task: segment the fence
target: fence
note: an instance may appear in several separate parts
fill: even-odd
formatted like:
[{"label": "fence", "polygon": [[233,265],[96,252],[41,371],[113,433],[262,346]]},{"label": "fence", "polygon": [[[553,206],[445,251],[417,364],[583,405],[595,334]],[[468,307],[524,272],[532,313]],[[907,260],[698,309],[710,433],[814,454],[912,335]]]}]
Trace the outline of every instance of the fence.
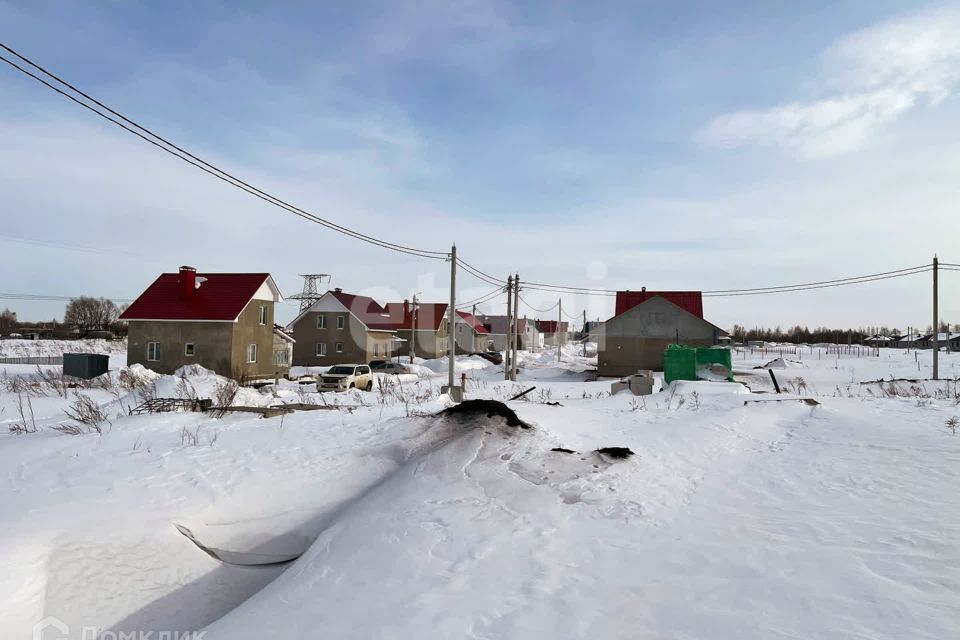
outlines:
[{"label": "fence", "polygon": [[879,349],[872,347],[867,347],[856,345],[802,346],[760,347],[735,347],[735,353],[743,360],[755,357],[764,358],[790,356],[799,361],[803,361],[805,357],[809,359],[834,359],[875,357],[879,356]]},{"label": "fence", "polygon": [[62,356],[33,356],[11,357],[0,357],[0,364],[41,365],[63,365],[63,357]]}]

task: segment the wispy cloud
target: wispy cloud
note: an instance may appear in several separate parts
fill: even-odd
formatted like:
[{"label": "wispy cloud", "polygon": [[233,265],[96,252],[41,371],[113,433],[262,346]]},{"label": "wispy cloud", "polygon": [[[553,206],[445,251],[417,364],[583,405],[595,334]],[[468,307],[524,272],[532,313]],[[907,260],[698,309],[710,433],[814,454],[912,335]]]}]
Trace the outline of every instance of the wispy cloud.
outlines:
[{"label": "wispy cloud", "polygon": [[952,4],[927,9],[848,34],[821,53],[822,74],[814,82],[814,95],[809,99],[786,102],[771,108],[742,110],[717,117],[698,134],[698,140],[709,147],[732,148],[755,144],[781,147],[805,157],[827,157],[855,151],[867,144],[873,134],[914,108],[935,105],[952,95],[960,84],[960,4]]}]

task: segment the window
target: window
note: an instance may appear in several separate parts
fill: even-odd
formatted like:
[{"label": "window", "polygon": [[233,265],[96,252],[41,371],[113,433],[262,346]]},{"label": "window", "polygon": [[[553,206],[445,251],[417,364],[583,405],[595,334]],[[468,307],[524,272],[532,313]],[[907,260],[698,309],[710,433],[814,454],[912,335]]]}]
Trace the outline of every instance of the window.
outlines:
[{"label": "window", "polygon": [[147,361],[155,362],[160,360],[160,342],[147,342]]},{"label": "window", "polygon": [[327,317],[324,315],[317,315],[317,329],[327,329]]},{"label": "window", "polygon": [[257,360],[257,344],[249,344],[247,350],[247,363],[255,363]]},{"label": "window", "polygon": [[185,343],[184,348],[184,356],[194,356],[195,352],[195,347],[194,343]]},{"label": "window", "polygon": [[380,355],[379,352],[379,344],[374,344],[373,354],[375,357]]},{"label": "window", "polygon": [[338,353],[343,353],[343,343],[338,341],[335,345],[335,351]]},{"label": "window", "polygon": [[267,324],[267,306],[260,306],[260,310],[259,323],[263,325]]},{"label": "window", "polygon": [[358,366],[356,370],[356,374],[358,375],[362,375],[369,374],[370,370],[369,366]]},{"label": "window", "polygon": [[345,325],[345,317],[341,315],[337,317],[337,329],[343,329]]},{"label": "window", "polygon": [[326,343],[316,343],[316,356],[321,357],[327,355],[327,347]]},{"label": "window", "polygon": [[276,351],[276,365],[283,366],[288,365],[288,353],[286,350]]}]

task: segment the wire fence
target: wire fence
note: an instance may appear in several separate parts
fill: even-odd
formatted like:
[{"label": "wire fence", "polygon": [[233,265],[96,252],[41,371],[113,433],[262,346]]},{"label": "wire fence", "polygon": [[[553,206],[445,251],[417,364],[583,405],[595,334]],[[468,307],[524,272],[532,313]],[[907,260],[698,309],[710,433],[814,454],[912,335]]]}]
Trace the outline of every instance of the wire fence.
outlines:
[{"label": "wire fence", "polygon": [[793,346],[761,347],[734,347],[735,357],[744,360],[756,358],[774,358],[791,357],[799,361],[808,360],[878,357],[881,351],[877,348],[858,345],[834,345],[818,346],[797,345]]},{"label": "wire fence", "polygon": [[20,357],[0,357],[0,364],[15,365],[63,365],[63,356],[22,356]]}]

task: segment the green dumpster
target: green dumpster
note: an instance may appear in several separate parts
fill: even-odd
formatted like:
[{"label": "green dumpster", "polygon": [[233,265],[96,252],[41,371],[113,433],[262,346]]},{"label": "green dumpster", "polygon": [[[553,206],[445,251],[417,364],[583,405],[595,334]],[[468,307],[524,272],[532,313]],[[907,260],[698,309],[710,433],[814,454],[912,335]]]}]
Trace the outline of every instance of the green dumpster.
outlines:
[{"label": "green dumpster", "polygon": [[664,353],[664,382],[668,384],[675,380],[696,380],[697,362],[697,349],[676,344],[669,344]]},{"label": "green dumpster", "polygon": [[724,347],[713,347],[709,348],[696,348],[696,369],[699,370],[708,367],[713,364],[720,364],[727,368],[729,372],[728,380],[733,382],[732,365],[732,358],[731,349]]}]

